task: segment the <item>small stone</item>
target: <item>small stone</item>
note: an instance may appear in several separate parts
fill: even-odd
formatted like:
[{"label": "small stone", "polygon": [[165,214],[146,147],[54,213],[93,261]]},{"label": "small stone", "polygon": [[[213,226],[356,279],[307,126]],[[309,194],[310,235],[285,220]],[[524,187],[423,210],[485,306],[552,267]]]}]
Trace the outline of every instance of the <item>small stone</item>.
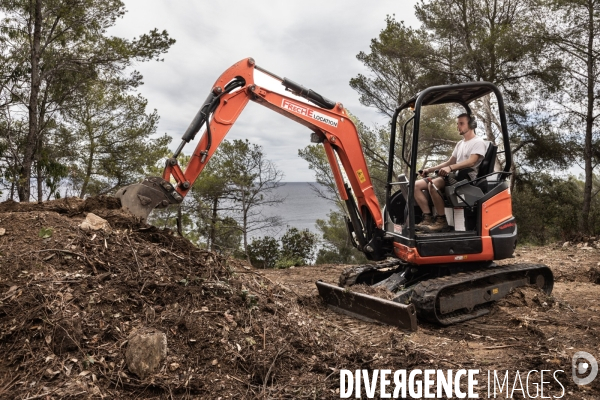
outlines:
[{"label": "small stone", "polygon": [[4,228],[0,228],[0,236],[2,236],[6,234],[6,229]]},{"label": "small stone", "polygon": [[166,357],[167,353],[167,338],[165,334],[160,331],[155,333],[138,333],[129,339],[125,356],[128,368],[132,372],[142,379],[153,373]]},{"label": "small stone", "polygon": [[169,366],[170,371],[176,371],[180,366],[179,364],[174,362],[175,363],[171,363]]},{"label": "small stone", "polygon": [[214,359],[211,364],[213,365],[213,366],[218,364],[218,360],[216,359]]}]

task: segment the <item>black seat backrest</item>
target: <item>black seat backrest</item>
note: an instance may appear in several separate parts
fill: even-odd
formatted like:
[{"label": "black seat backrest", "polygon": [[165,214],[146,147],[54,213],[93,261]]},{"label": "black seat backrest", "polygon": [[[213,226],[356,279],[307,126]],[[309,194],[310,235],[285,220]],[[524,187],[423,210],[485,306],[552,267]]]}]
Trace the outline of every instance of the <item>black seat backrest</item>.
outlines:
[{"label": "black seat backrest", "polygon": [[498,147],[491,142],[489,142],[485,155],[481,164],[480,164],[477,177],[480,177],[493,173],[496,160],[497,149]]}]

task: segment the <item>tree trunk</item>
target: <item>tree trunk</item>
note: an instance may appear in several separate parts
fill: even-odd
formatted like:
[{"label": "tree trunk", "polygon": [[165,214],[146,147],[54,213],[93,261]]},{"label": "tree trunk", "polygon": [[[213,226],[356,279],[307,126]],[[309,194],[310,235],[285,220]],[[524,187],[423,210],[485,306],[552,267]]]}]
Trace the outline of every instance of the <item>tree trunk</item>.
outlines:
[{"label": "tree trunk", "polygon": [[36,175],[37,191],[37,201],[39,202],[43,202],[43,180],[41,163],[40,162],[39,157],[35,157],[37,158],[36,163]]},{"label": "tree trunk", "polygon": [[182,224],[182,206],[180,203],[177,208],[177,217],[176,219],[177,231],[180,237],[183,237]]},{"label": "tree trunk", "polygon": [[90,135],[90,152],[86,167],[86,171],[83,182],[79,197],[82,198],[85,196],[89,182],[92,173],[93,165],[93,158],[95,154],[95,146],[94,139],[93,135]]},{"label": "tree trunk", "polygon": [[593,152],[592,143],[593,121],[594,99],[594,9],[592,0],[588,0],[588,34],[587,57],[587,106],[584,153],[584,160],[585,166],[584,171],[585,177],[584,188],[583,205],[579,226],[581,233],[587,233],[589,228],[588,223],[591,205],[593,177]]},{"label": "tree trunk", "polygon": [[41,85],[41,80],[39,64],[40,59],[42,20],[42,0],[34,0],[34,28],[30,62],[31,60],[31,86],[28,109],[29,113],[29,128],[26,141],[23,162],[19,172],[18,195],[20,201],[28,202],[30,199],[31,172],[34,159],[37,152],[39,127],[38,120],[38,97]]},{"label": "tree trunk", "polygon": [[247,261],[250,262],[250,259],[247,247],[248,247],[247,233],[248,215],[248,211],[246,204],[246,194],[243,190],[242,199],[243,224],[242,228],[243,230],[243,240],[244,252],[246,256]]},{"label": "tree trunk", "polygon": [[517,171],[514,161],[511,165],[510,172],[512,173],[510,176],[510,192],[511,194],[514,193],[514,190],[516,182]]},{"label": "tree trunk", "polygon": [[217,211],[218,207],[218,197],[215,197],[213,200],[212,214],[211,219],[211,227],[209,235],[209,242],[210,240],[209,246],[210,250],[214,250],[214,246],[216,234]]}]

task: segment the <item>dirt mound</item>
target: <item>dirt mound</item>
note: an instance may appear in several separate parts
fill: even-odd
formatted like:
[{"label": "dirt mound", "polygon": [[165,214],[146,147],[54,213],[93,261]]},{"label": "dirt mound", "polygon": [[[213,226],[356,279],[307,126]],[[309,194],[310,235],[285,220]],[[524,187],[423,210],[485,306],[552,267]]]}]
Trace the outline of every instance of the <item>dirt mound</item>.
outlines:
[{"label": "dirt mound", "polygon": [[[342,366],[366,368],[375,360],[354,343],[338,339],[343,329],[329,323],[322,314],[327,309],[312,296],[300,296],[292,290],[263,276],[249,267],[200,249],[169,231],[149,226],[122,212],[117,199],[101,197],[84,200],[66,199],[44,203],[23,204],[8,202],[0,204],[0,227],[6,230],[0,238],[0,351],[0,398],[42,398],[55,399],[72,397],[109,398],[135,397],[152,398],[222,397],[251,398],[257,396],[293,398],[334,396],[340,382],[331,376]],[[163,332],[167,339],[167,357],[154,373],[142,380],[129,371],[125,359],[128,342],[136,332]],[[110,221],[111,229],[94,231],[84,230],[79,227],[89,211]],[[410,349],[399,345],[394,338],[394,357],[412,354]]]},{"label": "dirt mound", "polygon": [[[597,300],[600,288],[588,282],[558,282],[551,297],[533,288],[521,288],[502,300],[489,315],[463,324],[440,328],[421,323],[417,333],[402,332],[395,328],[365,322],[329,311],[316,294],[315,279],[335,283],[345,266],[316,266],[258,272],[239,260],[230,260],[200,249],[169,231],[149,226],[122,212],[118,200],[106,196],[87,200],[67,199],[38,204],[0,203],[0,360],[0,398],[71,398],[338,398],[340,369],[380,369],[473,368],[506,370],[556,369],[569,370],[571,353],[581,349],[594,352],[600,344]],[[128,369],[127,356],[130,342],[149,332],[166,335],[167,354],[154,372],[142,379]],[[108,221],[111,229],[92,231],[78,227],[90,211]],[[598,382],[584,389],[565,382],[569,398],[590,398],[599,393]],[[359,291],[385,297],[386,291],[359,287]],[[577,263],[592,250],[571,251]],[[554,272],[573,269],[562,262],[552,266]],[[545,252],[533,250],[521,256],[536,259]],[[561,255],[566,251],[559,247],[549,254]]]}]

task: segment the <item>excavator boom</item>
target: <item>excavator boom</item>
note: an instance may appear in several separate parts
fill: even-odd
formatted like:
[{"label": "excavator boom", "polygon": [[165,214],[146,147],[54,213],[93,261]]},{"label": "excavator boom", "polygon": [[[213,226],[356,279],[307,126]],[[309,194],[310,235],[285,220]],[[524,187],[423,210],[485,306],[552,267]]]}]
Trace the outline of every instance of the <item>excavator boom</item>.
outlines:
[{"label": "excavator boom", "polygon": [[[249,101],[253,101],[305,126],[313,132],[311,141],[323,143],[341,199],[353,203],[352,217],[353,229],[361,247],[367,247],[375,229],[382,230],[383,220],[380,207],[375,195],[356,128],[342,104],[331,101],[317,93],[286,78],[282,78],[256,65],[252,58],[247,58],[233,65],[218,78],[206,100],[183,136],[181,145],[167,162],[161,178],[148,178],[144,182],[121,189],[117,195],[121,200],[124,208],[144,220],[155,207],[163,207],[181,202]],[[254,70],[260,71],[280,81],[288,91],[305,98],[316,106],[254,84]],[[195,138],[202,126],[206,127],[185,170],[179,166],[177,158],[185,145]],[[367,232],[367,224],[372,224],[371,232]],[[345,184],[343,176],[347,177],[349,185]]]}]

